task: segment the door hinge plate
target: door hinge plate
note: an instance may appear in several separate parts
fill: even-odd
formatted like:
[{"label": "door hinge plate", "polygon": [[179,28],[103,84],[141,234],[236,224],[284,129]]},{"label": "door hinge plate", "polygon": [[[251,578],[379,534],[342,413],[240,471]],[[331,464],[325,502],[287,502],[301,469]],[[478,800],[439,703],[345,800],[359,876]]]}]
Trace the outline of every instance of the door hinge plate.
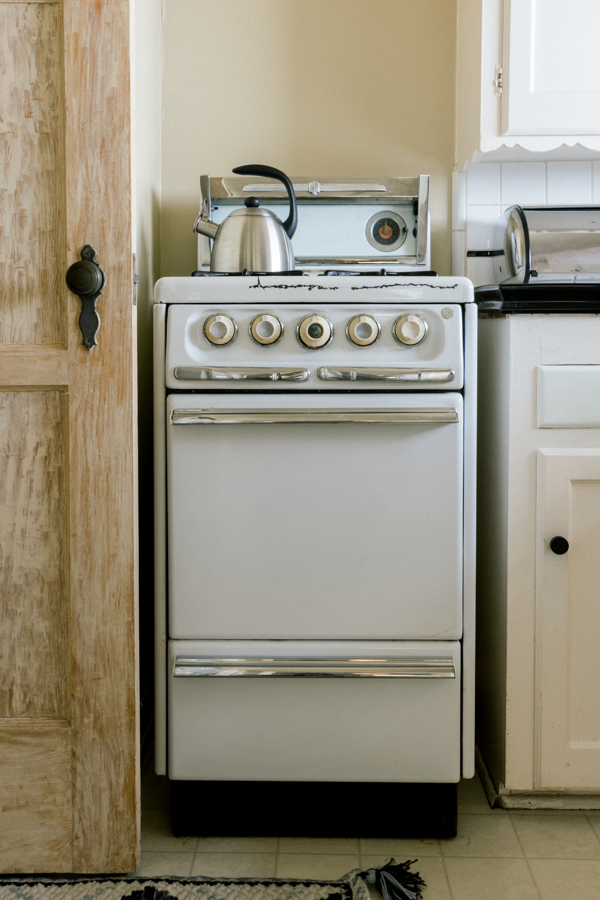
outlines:
[{"label": "door hinge plate", "polygon": [[137,304],[137,286],[140,282],[140,278],[137,272],[136,258],[136,254],[134,252],[133,257],[133,305],[136,306]]},{"label": "door hinge plate", "polygon": [[502,66],[496,66],[495,75],[495,92],[498,97],[503,91],[503,70]]}]

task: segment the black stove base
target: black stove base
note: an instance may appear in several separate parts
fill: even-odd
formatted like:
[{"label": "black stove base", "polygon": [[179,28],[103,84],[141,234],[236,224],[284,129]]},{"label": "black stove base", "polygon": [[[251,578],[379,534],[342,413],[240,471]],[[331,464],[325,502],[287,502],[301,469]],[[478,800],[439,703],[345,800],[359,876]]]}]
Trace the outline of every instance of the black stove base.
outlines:
[{"label": "black stove base", "polygon": [[276,782],[244,782],[172,781],[172,831],[177,836],[285,836],[407,838],[449,838],[457,835],[457,784]]}]

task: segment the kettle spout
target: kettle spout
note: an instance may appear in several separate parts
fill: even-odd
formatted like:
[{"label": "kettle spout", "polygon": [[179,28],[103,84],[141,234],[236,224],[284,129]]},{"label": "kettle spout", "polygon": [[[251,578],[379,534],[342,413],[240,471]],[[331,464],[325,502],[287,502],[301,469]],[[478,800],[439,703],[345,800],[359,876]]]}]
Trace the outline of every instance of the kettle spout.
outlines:
[{"label": "kettle spout", "polygon": [[215,223],[204,218],[201,212],[196,219],[194,224],[193,231],[208,237],[214,240],[220,226]]}]

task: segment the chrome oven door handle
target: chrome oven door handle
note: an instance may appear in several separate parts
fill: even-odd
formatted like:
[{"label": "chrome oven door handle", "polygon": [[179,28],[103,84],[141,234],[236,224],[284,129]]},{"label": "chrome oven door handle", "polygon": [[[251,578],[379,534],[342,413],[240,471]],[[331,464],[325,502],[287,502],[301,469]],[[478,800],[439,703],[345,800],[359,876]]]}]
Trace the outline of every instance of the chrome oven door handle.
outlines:
[{"label": "chrome oven door handle", "polygon": [[359,660],[331,658],[316,659],[256,658],[229,659],[223,658],[197,658],[175,657],[173,669],[173,677],[249,677],[302,678],[456,678],[456,672],[453,657],[411,657],[392,659]]},{"label": "chrome oven door handle", "polygon": [[310,371],[306,369],[276,369],[257,367],[232,367],[228,368],[218,367],[187,367],[179,366],[174,369],[174,376],[177,380],[186,381],[199,381],[210,380],[214,381],[233,380],[272,381],[282,381],[303,382],[310,379]]},{"label": "chrome oven door handle", "polygon": [[204,425],[235,424],[252,424],[347,423],[400,425],[405,424],[446,424],[459,422],[458,410],[452,407],[440,408],[375,409],[367,410],[329,409],[324,410],[310,409],[173,409],[171,413],[171,425],[200,424]]},{"label": "chrome oven door handle", "polygon": [[375,367],[320,367],[317,371],[318,379],[324,381],[381,381],[415,383],[433,383],[438,384],[447,383],[453,380],[455,376],[454,370],[450,369],[393,368]]}]

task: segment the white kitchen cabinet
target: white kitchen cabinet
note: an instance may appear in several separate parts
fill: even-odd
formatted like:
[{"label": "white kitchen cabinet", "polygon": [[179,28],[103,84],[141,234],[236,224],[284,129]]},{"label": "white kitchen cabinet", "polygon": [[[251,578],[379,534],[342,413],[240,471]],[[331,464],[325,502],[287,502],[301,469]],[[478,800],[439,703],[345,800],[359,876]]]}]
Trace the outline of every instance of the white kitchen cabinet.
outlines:
[{"label": "white kitchen cabinet", "polygon": [[[538,451],[538,482],[536,619],[539,623],[538,636],[540,762],[539,767],[539,787],[548,790],[598,790],[600,782],[600,668],[598,661],[600,646],[600,452],[598,448],[580,449],[542,449]],[[550,548],[549,542],[557,535],[565,537],[570,546],[566,553],[557,556]]]},{"label": "white kitchen cabinet", "polygon": [[[477,728],[478,766],[489,794],[497,805],[512,808],[600,808],[600,491],[600,433],[597,398],[600,381],[600,315],[511,315],[479,320],[479,398],[477,604]],[[556,535],[568,539],[567,553],[557,556],[548,544]]]},{"label": "white kitchen cabinet", "polygon": [[456,155],[459,170],[491,153],[487,159],[512,160],[527,159],[527,151],[553,152],[549,159],[588,158],[600,154],[600,55],[596,47],[600,28],[600,4],[595,0],[571,0],[567,6],[562,0],[458,0],[457,53],[457,126]]}]

